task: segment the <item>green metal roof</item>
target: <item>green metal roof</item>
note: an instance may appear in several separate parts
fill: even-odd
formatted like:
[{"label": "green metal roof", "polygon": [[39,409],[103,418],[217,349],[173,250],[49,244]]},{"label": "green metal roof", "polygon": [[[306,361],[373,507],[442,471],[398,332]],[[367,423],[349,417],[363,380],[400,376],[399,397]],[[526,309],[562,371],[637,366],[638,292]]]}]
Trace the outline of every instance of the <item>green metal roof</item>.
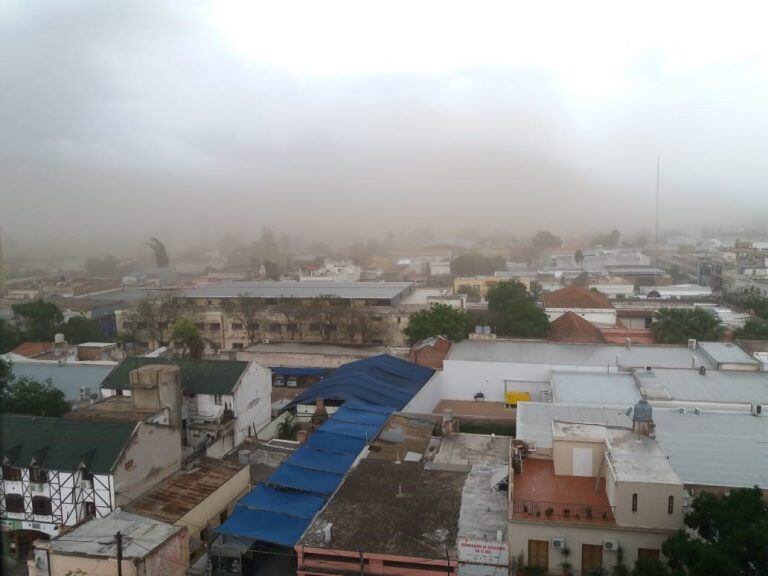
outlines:
[{"label": "green metal roof", "polygon": [[0,414],[0,449],[3,461],[7,460],[12,466],[25,468],[29,467],[33,460],[44,469],[71,471],[77,470],[81,463],[85,463],[91,472],[98,474],[109,473],[138,425],[134,422],[76,420],[71,419],[12,414]]},{"label": "green metal roof", "polygon": [[235,386],[247,368],[249,362],[243,361],[204,360],[174,359],[139,357],[129,357],[122,361],[107,377],[102,384],[102,388],[113,389],[131,389],[129,374],[133,370],[145,365],[156,364],[172,364],[180,367],[182,391],[193,394],[231,395]]}]

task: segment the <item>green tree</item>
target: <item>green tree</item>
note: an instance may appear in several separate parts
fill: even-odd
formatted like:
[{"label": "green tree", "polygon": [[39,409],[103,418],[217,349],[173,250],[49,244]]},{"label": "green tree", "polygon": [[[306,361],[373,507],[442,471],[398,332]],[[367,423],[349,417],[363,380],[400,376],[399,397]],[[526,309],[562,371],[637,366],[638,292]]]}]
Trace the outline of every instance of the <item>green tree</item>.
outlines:
[{"label": "green tree", "polygon": [[84,342],[104,341],[104,335],[96,322],[81,316],[74,316],[65,323],[59,326],[59,330],[63,333],[67,341],[71,344],[80,344]]},{"label": "green tree", "polygon": [[768,340],[768,321],[761,319],[756,319],[752,318],[747,320],[743,327],[735,331],[734,336],[739,339],[756,340]]},{"label": "green tree", "polygon": [[709,312],[701,308],[689,309],[675,309],[663,308],[654,313],[654,321],[651,327],[656,341],[660,343],[675,344],[685,344],[690,338],[704,341],[712,341],[719,340],[722,335],[722,330],[716,317]]},{"label": "green tree", "polygon": [[757,316],[768,321],[768,298],[765,298],[760,291],[753,287],[752,287],[736,295],[731,297],[731,299],[734,303],[747,310],[751,311]]},{"label": "green tree", "polygon": [[686,526],[695,532],[695,536],[682,530],[664,542],[662,550],[675,574],[685,574],[689,576],[755,576],[768,574],[768,503],[758,487],[731,490],[727,495],[719,496],[709,492],[703,492],[694,499],[685,519]]},{"label": "green tree", "polygon": [[63,314],[56,304],[39,299],[34,301],[16,304],[12,306],[14,316],[22,322],[26,338],[35,341],[45,342],[52,341],[58,325],[63,321]]},{"label": "green tree", "polygon": [[12,350],[22,342],[21,335],[11,323],[0,317],[0,354],[8,352]]},{"label": "green tree", "polygon": [[546,230],[540,230],[532,238],[531,243],[532,247],[537,250],[543,250],[557,248],[563,244],[563,240],[559,237]]},{"label": "green tree", "polygon": [[52,386],[50,382],[41,383],[27,378],[17,378],[11,374],[9,384],[0,391],[0,412],[7,413],[23,414],[58,417],[70,411],[70,406],[66,399],[64,392]]},{"label": "green tree", "polygon": [[269,260],[265,260],[263,263],[265,270],[265,278],[276,281],[279,280],[280,275],[279,268],[278,264]]},{"label": "green tree", "polygon": [[535,303],[523,284],[517,281],[510,281],[500,283],[490,288],[487,296],[489,314],[496,333],[501,336],[528,337],[540,338],[548,336],[549,331],[549,323],[546,315]]},{"label": "green tree", "polygon": [[458,342],[464,339],[467,335],[469,327],[467,314],[446,304],[436,303],[429,308],[416,312],[410,316],[408,326],[403,330],[410,344],[414,343],[426,338],[441,335],[454,342]]},{"label": "green tree", "polygon": [[171,331],[172,342],[176,348],[181,350],[181,358],[202,358],[204,346],[204,342],[200,332],[193,322],[187,319],[182,319],[173,324]]},{"label": "green tree", "polygon": [[481,254],[475,252],[472,252],[455,257],[451,263],[451,272],[457,276],[472,276],[493,274],[497,270],[504,270],[506,267],[506,261],[504,257],[500,256],[495,256],[487,257]]},{"label": "green tree", "polygon": [[643,559],[638,559],[631,573],[632,576],[670,576],[670,571],[667,567],[661,560],[652,558],[645,558]]}]

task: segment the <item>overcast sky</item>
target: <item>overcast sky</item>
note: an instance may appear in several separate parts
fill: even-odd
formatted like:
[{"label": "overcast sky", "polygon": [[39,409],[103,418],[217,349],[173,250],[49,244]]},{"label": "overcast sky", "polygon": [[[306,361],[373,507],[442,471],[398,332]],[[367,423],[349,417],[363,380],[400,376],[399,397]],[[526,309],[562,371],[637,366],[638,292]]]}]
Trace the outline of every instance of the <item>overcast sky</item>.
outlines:
[{"label": "overcast sky", "polygon": [[108,243],[163,235],[218,237],[229,231],[246,234],[267,224],[279,231],[375,233],[410,228],[505,227],[525,233],[543,227],[571,233],[597,228],[652,229],[657,155],[662,157],[662,226],[700,226],[768,218],[768,37],[763,3],[603,2],[290,1],[24,0],[0,3],[0,224],[13,240],[55,237]]}]

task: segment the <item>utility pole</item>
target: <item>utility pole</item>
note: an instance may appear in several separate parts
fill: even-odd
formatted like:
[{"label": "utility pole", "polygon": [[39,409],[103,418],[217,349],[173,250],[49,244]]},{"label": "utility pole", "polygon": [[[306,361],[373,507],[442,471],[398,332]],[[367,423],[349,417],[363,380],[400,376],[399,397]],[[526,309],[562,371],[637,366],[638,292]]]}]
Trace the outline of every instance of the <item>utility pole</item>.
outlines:
[{"label": "utility pole", "polygon": [[117,548],[116,556],[117,560],[117,576],[122,576],[122,567],[123,545],[123,537],[120,531],[118,531],[115,536]]}]

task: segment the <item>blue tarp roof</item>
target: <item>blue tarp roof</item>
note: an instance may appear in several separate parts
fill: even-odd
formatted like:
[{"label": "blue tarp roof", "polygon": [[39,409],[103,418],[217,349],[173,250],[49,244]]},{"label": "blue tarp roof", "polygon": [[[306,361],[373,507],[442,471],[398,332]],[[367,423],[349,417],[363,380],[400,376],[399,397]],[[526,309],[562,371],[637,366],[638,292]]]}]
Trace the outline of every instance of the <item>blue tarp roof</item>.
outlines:
[{"label": "blue tarp roof", "polygon": [[344,474],[350,468],[356,457],[355,455],[314,449],[308,446],[304,446],[298,450],[285,461],[293,465],[311,469],[340,474]]},{"label": "blue tarp roof", "polygon": [[276,489],[265,485],[259,484],[240,501],[238,505],[251,509],[277,513],[302,518],[311,519],[314,515],[324,504],[324,497],[297,492],[290,492]]},{"label": "blue tarp roof", "polygon": [[230,518],[217,528],[217,532],[235,536],[246,536],[254,539],[287,547],[292,547],[300,538],[311,519],[292,516],[261,510],[251,509],[238,505]]},{"label": "blue tarp roof", "polygon": [[388,355],[379,355],[344,365],[336,370],[328,377],[312,386],[286,406],[283,410],[289,409],[298,404],[314,403],[317,398],[332,399],[346,401],[358,400],[398,410],[402,409],[430,378],[435,371]]},{"label": "blue tarp roof", "polygon": [[295,466],[285,461],[276,471],[264,481],[269,484],[295,490],[316,494],[320,494],[326,496],[332,494],[343,478],[343,475],[339,473],[332,473]]},{"label": "blue tarp roof", "polygon": [[276,374],[288,377],[295,376],[325,376],[333,369],[323,368],[299,367],[270,367],[271,371]]},{"label": "blue tarp roof", "polygon": [[327,499],[336,489],[366,444],[374,439],[392,412],[403,408],[431,376],[434,371],[387,355],[381,355],[345,365],[334,371],[331,376],[313,386],[287,406],[310,402],[318,398],[343,400],[344,404],[317,430],[310,436],[306,444],[289,457],[271,476],[257,486],[239,502],[232,517],[216,530],[222,534],[242,536],[287,547],[293,547]]}]

